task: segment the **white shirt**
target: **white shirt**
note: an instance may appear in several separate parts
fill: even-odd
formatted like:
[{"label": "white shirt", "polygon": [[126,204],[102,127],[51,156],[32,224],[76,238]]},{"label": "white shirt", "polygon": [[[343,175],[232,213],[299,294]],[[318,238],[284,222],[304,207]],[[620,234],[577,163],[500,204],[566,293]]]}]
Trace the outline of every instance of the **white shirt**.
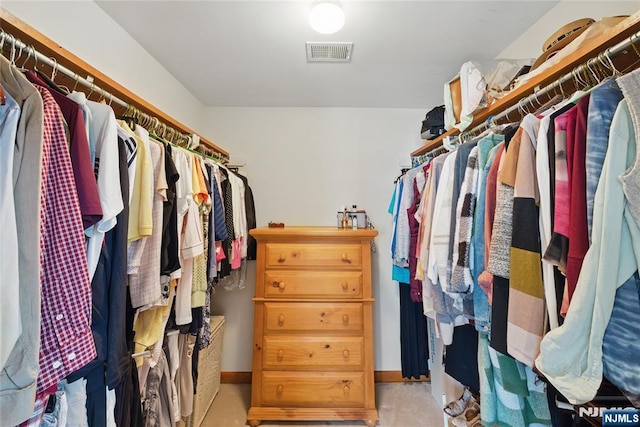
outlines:
[{"label": "white shirt", "polygon": [[455,160],[457,156],[457,152],[453,152],[447,158],[444,163],[438,185],[433,216],[430,248],[427,274],[432,283],[439,283],[443,291],[447,291],[449,278],[448,265],[448,250],[450,237],[451,210],[452,204],[452,195],[453,175],[455,171]]},{"label": "white shirt", "polygon": [[[546,116],[541,120],[537,138],[536,155],[536,171],[540,196],[539,207],[539,226],[541,249],[543,255],[550,242],[553,230],[552,226],[551,217],[550,177],[549,164],[549,157],[547,131],[550,125],[550,116]],[[550,328],[555,330],[559,325],[559,321],[557,313],[557,302],[555,286],[554,270],[553,265],[542,258],[542,273],[546,304],[549,317]]]},{"label": "white shirt", "polygon": [[94,168],[97,172],[97,185],[103,216],[99,222],[85,232],[89,240],[87,244],[87,257],[90,277],[93,278],[99,259],[101,249],[105,234],[115,226],[117,222],[116,216],[124,209],[120,184],[120,172],[118,146],[118,127],[113,110],[107,105],[91,101],[85,101],[85,105],[90,113],[89,127],[90,143],[95,149],[95,163]]},{"label": "white shirt", "polygon": [[234,233],[236,240],[241,238],[241,258],[246,258],[247,252],[247,227],[245,203],[245,187],[243,181],[233,173],[229,173],[229,178],[232,188],[233,219],[234,225]]},{"label": "white shirt", "polygon": [[173,149],[174,161],[181,177],[178,181],[177,186],[178,214],[178,235],[180,236],[179,251],[181,271],[176,292],[175,310],[176,316],[176,324],[182,325],[192,322],[191,303],[194,258],[204,252],[202,228],[200,222],[198,207],[193,197],[192,173],[191,168],[192,163],[191,158],[193,154],[181,149]]}]

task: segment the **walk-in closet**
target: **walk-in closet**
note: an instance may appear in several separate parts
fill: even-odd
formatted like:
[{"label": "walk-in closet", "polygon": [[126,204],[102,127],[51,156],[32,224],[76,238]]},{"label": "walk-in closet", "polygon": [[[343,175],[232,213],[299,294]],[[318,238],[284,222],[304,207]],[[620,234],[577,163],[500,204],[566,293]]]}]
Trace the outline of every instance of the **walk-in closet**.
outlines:
[{"label": "walk-in closet", "polygon": [[2,0],[0,7],[0,406],[0,426],[93,427],[373,426],[384,427],[531,427],[640,426],[640,0],[377,1],[361,0],[232,1],[126,0]]}]

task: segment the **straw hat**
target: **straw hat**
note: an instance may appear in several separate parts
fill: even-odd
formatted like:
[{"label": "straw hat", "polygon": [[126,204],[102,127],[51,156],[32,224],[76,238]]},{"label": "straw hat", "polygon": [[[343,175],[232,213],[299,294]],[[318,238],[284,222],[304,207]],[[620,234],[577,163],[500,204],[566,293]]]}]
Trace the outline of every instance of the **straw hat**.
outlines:
[{"label": "straw hat", "polygon": [[535,69],[562,49],[574,40],[596,21],[591,18],[582,18],[564,25],[550,36],[543,44],[542,49],[543,53],[536,60],[532,66],[531,70]]}]

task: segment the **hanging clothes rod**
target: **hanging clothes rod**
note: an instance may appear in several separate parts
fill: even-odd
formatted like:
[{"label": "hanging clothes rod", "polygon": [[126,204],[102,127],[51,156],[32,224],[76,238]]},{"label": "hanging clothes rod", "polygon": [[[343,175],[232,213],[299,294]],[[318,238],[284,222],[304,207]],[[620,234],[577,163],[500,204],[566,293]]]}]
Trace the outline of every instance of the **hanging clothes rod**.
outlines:
[{"label": "hanging clothes rod", "polygon": [[[80,76],[62,65],[58,64],[54,59],[46,56],[38,51],[33,47],[27,45],[12,35],[5,32],[4,30],[0,29],[0,50],[4,47],[5,42],[12,44],[12,58],[9,58],[13,63],[22,56],[23,51],[28,55],[26,61],[32,56],[36,62],[44,63],[53,69],[53,74],[60,72],[70,78],[100,94],[106,99],[108,99],[112,102],[117,104],[126,109],[132,108],[129,104],[114,96],[97,86],[91,81]],[[17,57],[15,56],[17,48],[20,50]]]},{"label": "hanging clothes rod", "polygon": [[[0,28],[0,52],[4,47],[4,43],[8,43],[12,46],[11,57],[10,59],[13,64],[25,54],[27,55],[25,62],[33,58],[36,64],[42,63],[52,68],[52,78],[59,72],[78,83],[90,89],[90,93],[99,93],[103,99],[108,100],[109,105],[114,103],[125,109],[127,114],[132,114],[136,119],[140,119],[149,126],[154,127],[154,133],[158,132],[161,136],[178,145],[184,144],[188,145],[191,140],[191,135],[186,134],[177,130],[173,127],[163,123],[157,118],[144,113],[134,106],[117,97],[96,85],[92,80],[83,77],[64,66],[60,64],[53,58],[48,57],[37,50],[32,46],[27,45],[13,35],[6,32]],[[211,155],[221,162],[228,161],[227,156],[205,145],[205,153],[195,151],[199,154]]]},{"label": "hanging clothes rod", "polygon": [[[582,81],[580,75],[587,72],[592,77],[596,76],[592,67],[598,67],[600,64],[606,68],[610,67],[612,73],[618,72],[611,59],[619,54],[624,53],[631,47],[638,55],[640,60],[640,53],[634,44],[640,40],[640,30],[626,39],[600,53],[599,55],[591,58],[568,73],[543,88],[524,98],[515,104],[498,114],[490,117],[486,122],[478,125],[472,129],[461,133],[463,139],[469,138],[482,132],[497,124],[500,119],[508,119],[510,113],[518,111],[523,111],[529,113],[523,108],[528,105],[534,106],[534,101],[540,106],[539,97],[547,95],[559,89],[562,93],[562,86],[571,81],[578,83],[584,88],[588,87],[588,82]],[[598,82],[605,80],[597,78]]]}]

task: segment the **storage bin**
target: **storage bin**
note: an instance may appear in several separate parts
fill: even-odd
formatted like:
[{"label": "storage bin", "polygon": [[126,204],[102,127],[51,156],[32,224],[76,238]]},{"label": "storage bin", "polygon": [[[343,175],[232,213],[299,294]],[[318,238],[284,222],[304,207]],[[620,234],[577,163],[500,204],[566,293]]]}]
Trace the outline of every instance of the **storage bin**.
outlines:
[{"label": "storage bin", "polygon": [[190,427],[197,427],[201,425],[210,407],[220,388],[221,365],[222,345],[225,317],[223,316],[211,316],[211,342],[208,347],[200,351],[198,363],[198,379],[194,401],[193,413],[189,418],[186,425]]}]

